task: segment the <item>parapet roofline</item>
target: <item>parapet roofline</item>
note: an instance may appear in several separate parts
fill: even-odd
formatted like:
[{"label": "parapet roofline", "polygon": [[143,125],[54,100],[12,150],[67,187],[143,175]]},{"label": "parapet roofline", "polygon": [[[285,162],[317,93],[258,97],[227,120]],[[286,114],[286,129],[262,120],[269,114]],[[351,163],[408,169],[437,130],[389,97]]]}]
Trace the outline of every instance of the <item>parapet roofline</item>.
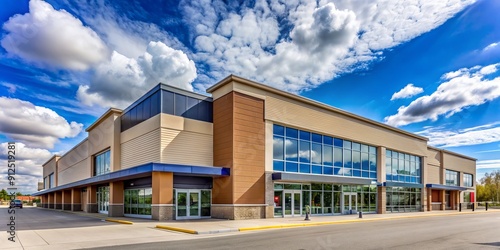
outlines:
[{"label": "parapet roofline", "polygon": [[88,132],[94,128],[110,115],[114,113],[122,114],[122,110],[120,109],[114,108],[110,108],[93,123],[88,127],[87,128],[85,131]]},{"label": "parapet roofline", "polygon": [[57,157],[61,158],[60,157],[60,155],[54,155],[44,163],[43,162],[42,167],[46,165],[48,163],[53,159]]},{"label": "parapet roofline", "polygon": [[438,151],[442,151],[442,152],[454,155],[460,157],[475,161],[478,161],[476,160],[478,159],[474,158],[464,155],[451,151],[435,147],[427,145],[428,149],[432,149]]},{"label": "parapet roofline", "polygon": [[206,90],[208,93],[212,93],[221,87],[231,82],[236,82],[244,84],[276,94],[317,107],[330,111],[334,112],[378,126],[412,137],[421,140],[426,141],[430,140],[426,137],[411,133],[404,130],[393,127],[386,124],[375,121],[352,113],[331,106],[317,101],[307,98],[284,91],[250,80],[231,74],[219,82],[212,86]]}]

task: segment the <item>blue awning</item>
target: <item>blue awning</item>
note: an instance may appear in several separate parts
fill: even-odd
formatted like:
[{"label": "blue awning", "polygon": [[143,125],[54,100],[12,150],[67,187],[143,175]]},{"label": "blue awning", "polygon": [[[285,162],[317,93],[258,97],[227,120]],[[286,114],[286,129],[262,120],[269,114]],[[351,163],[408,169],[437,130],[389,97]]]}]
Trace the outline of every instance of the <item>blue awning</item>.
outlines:
[{"label": "blue awning", "polygon": [[426,184],[426,187],[429,188],[443,190],[461,191],[464,191],[469,189],[465,187],[454,186],[451,186],[439,184]]},{"label": "blue awning", "polygon": [[301,182],[332,183],[345,184],[368,185],[377,185],[376,181],[371,179],[352,177],[337,176],[331,175],[307,174],[298,173],[280,172],[275,172],[271,175],[273,180],[277,180],[293,182]]},{"label": "blue awning", "polygon": [[401,187],[418,188],[423,188],[424,186],[423,184],[413,183],[394,182],[393,182],[385,182],[384,181],[383,186],[390,187]]},{"label": "blue awning", "polygon": [[176,175],[203,176],[221,177],[230,175],[230,168],[216,167],[198,166],[174,164],[156,163],[148,163],[134,167],[120,170],[96,176],[71,183],[40,191],[31,195],[37,196],[53,192],[71,188],[82,187],[90,185],[93,185],[116,181],[124,180],[148,176],[153,172],[170,172]]}]

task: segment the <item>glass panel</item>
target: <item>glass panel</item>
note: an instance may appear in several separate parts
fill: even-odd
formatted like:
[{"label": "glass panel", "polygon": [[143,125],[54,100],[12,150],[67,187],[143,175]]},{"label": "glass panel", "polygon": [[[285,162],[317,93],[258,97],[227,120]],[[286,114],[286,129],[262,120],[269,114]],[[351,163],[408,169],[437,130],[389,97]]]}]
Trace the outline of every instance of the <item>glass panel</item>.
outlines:
[{"label": "glass panel", "polygon": [[333,199],[334,203],[334,213],[339,213],[341,212],[340,203],[340,199],[341,193],[339,192],[335,192],[333,193],[334,197]]},{"label": "glass panel", "polygon": [[286,162],[286,172],[298,172],[298,164],[296,163],[290,162]]},{"label": "glass panel", "polygon": [[301,190],[301,184],[284,184],[284,189],[293,190]]},{"label": "glass panel", "polygon": [[293,205],[294,209],[293,214],[296,215],[300,215],[301,213],[300,202],[301,204],[301,194],[299,193],[294,193],[294,198],[293,203],[294,203]]},{"label": "glass panel", "polygon": [[335,147],[334,150],[334,166],[341,167],[342,167],[343,163],[342,152],[342,148]]},{"label": "glass panel", "polygon": [[312,193],[311,204],[312,202],[311,209],[311,214],[321,214],[322,212],[322,191],[313,191]]},{"label": "glass panel", "polygon": [[312,146],[311,159],[312,157],[312,163],[319,164],[323,163],[322,162],[322,148],[321,144],[319,144],[313,143]]},{"label": "glass panel", "polygon": [[283,215],[282,198],[283,191],[275,191],[274,194],[274,216],[281,216]]},{"label": "glass panel", "polygon": [[304,215],[305,213],[305,209],[308,204],[310,207],[310,193],[311,195],[310,191],[302,191],[302,210]]},{"label": "glass panel", "polygon": [[187,193],[185,192],[178,192],[177,195],[177,216],[187,216]]},{"label": "glass panel", "polygon": [[286,127],[286,137],[288,137],[297,139],[298,137],[298,130],[296,129]]},{"label": "glass panel", "polygon": [[197,192],[192,192],[194,193],[190,193],[190,201],[189,205],[190,209],[189,216],[199,216],[199,201],[200,203],[199,197],[199,193]]},{"label": "glass panel", "polygon": [[314,133],[312,133],[312,141],[318,143],[322,143],[322,135]]},{"label": "glass panel", "polygon": [[186,110],[185,117],[193,119],[197,119],[198,117],[198,109],[199,105],[198,105],[200,101],[198,99],[190,97],[186,97],[187,99]]},{"label": "glass panel", "polygon": [[361,149],[361,145],[358,143],[353,142],[352,144],[352,148],[353,150],[360,151]]},{"label": "glass panel", "polygon": [[284,214],[287,215],[291,215],[292,211],[292,194],[290,193],[285,193],[284,204]]},{"label": "glass panel", "polygon": [[178,116],[184,116],[186,111],[186,96],[178,94],[175,94],[174,101],[175,99],[174,108],[175,108],[174,112],[175,112],[174,114]]},{"label": "glass panel", "polygon": [[288,161],[298,161],[298,141],[294,139],[285,138],[285,152],[286,154],[285,159]]},{"label": "glass panel", "polygon": [[162,93],[162,108],[161,112],[163,113],[170,114],[174,115],[174,93],[167,91],[163,90]]},{"label": "glass panel", "polygon": [[353,165],[353,169],[355,169],[360,170],[361,168],[361,153],[358,151],[352,151],[352,157]]},{"label": "glass panel", "polygon": [[282,161],[275,161],[277,160],[273,161],[273,169],[276,171],[284,171],[284,162]]},{"label": "glass panel", "polygon": [[343,141],[342,139],[334,138],[334,146],[339,147],[343,147]]},{"label": "glass panel", "polygon": [[329,145],[333,145],[333,138],[329,136],[323,136],[323,140],[324,144]]},{"label": "glass panel", "polygon": [[311,168],[312,167],[308,164],[300,164],[300,172],[303,173],[310,173],[311,171],[310,167]]},{"label": "glass panel", "polygon": [[323,159],[323,164],[325,165],[332,166],[333,164],[333,147],[331,146],[324,146]]},{"label": "glass panel", "polygon": [[273,141],[273,159],[277,159],[282,160],[284,159],[284,140],[282,137],[274,136]]},{"label": "glass panel", "polygon": [[284,136],[284,127],[280,125],[273,124],[273,134],[278,135]]},{"label": "glass panel", "polygon": [[211,194],[210,190],[202,190],[201,193],[201,216],[210,216],[211,214]]},{"label": "glass panel", "polygon": [[351,144],[353,144],[349,141],[344,141],[343,144],[344,149],[351,149]]},{"label": "glass panel", "polygon": [[344,164],[343,175],[347,176],[351,176],[352,174],[351,170],[352,168],[351,154],[351,150],[347,149],[344,149]]},{"label": "glass panel", "polygon": [[300,131],[300,139],[310,141],[311,139],[310,132],[302,131]]},{"label": "glass panel", "polygon": [[333,199],[332,192],[327,192],[325,191],[323,195],[324,199],[323,198],[324,204],[323,213],[328,214],[332,214],[333,212],[332,206],[333,202]]},{"label": "glass panel", "polygon": [[300,162],[310,163],[311,161],[311,153],[310,142],[300,141],[299,144],[300,147],[299,152],[299,156]]}]

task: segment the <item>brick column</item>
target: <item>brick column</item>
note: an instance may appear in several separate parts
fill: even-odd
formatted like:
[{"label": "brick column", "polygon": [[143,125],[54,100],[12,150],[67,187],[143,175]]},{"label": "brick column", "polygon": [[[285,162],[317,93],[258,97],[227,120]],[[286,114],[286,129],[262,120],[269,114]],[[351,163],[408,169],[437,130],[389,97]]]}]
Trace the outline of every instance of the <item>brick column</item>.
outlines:
[{"label": "brick column", "polygon": [[108,216],[113,217],[122,217],[124,214],[124,185],[123,181],[119,181],[117,182],[111,182],[110,185],[110,202],[109,207]]},{"label": "brick column", "polygon": [[152,172],[152,219],[161,221],[166,220],[170,220],[175,219],[175,208],[173,204],[173,173],[161,172]]},{"label": "brick column", "polygon": [[48,194],[48,197],[47,202],[48,200],[47,208],[54,209],[54,195],[55,195],[53,192]]},{"label": "brick column", "polygon": [[87,196],[87,212],[90,213],[97,213],[98,211],[96,195],[97,191],[97,187],[95,186],[89,186],[88,185],[86,194]]},{"label": "brick column", "polygon": [[445,206],[446,198],[445,200],[446,196],[445,195],[446,191],[444,190],[440,190],[441,202],[441,210],[446,210],[446,204]]},{"label": "brick column", "polygon": [[54,208],[57,209],[62,209],[62,191],[56,191],[54,195],[55,196],[54,201]]},{"label": "brick column", "polygon": [[72,190],[71,188],[71,211],[81,211],[82,209],[81,200],[81,196],[82,194],[81,189],[77,188],[73,188]]},{"label": "brick column", "polygon": [[[386,182],[386,148],[384,147],[378,147],[377,152],[378,152],[377,157],[377,167],[378,165],[377,174],[377,181],[378,183],[382,183]],[[380,214],[385,214],[386,212],[386,201],[387,197],[386,192],[386,187],[382,186],[378,186],[380,187],[377,187],[377,213]]]},{"label": "brick column", "polygon": [[423,188],[427,190],[427,211],[432,211],[432,189],[430,188]]},{"label": "brick column", "polygon": [[71,190],[66,190],[62,191],[62,209],[65,210],[71,210]]},{"label": "brick column", "polygon": [[386,187],[380,186],[378,187],[377,188],[377,213],[380,214],[385,214],[386,212],[386,201],[387,197],[386,192]]}]

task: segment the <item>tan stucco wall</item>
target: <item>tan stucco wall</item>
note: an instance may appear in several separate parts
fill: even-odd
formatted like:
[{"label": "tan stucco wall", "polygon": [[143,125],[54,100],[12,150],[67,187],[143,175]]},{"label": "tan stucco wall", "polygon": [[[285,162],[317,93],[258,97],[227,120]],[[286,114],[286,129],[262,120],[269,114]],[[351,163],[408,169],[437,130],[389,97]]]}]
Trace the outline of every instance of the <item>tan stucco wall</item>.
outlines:
[{"label": "tan stucco wall", "polygon": [[122,152],[121,158],[122,168],[128,168],[152,162],[157,162],[179,164],[185,164],[205,166],[213,166],[213,127],[212,123],[204,122],[166,114],[160,114],[125,131],[121,135],[122,142],[121,146]]},{"label": "tan stucco wall", "polygon": [[456,171],[463,173],[473,174],[475,179],[476,163],[476,161],[474,160],[469,159],[461,157],[445,152],[443,154],[444,162],[443,168]]},{"label": "tan stucco wall", "polygon": [[61,157],[57,156],[55,156],[53,157],[43,165],[43,178],[47,177],[48,176],[52,173],[54,173],[54,178],[55,184],[56,186],[58,182],[57,181],[57,167],[56,163],[59,159]]},{"label": "tan stucco wall", "polygon": [[90,161],[88,155],[88,140],[86,139],[69,151],[59,159],[58,164],[58,185],[62,185],[76,181],[91,177],[91,173],[90,168],[91,168]]},{"label": "tan stucco wall", "polygon": [[213,123],[204,122],[166,114],[161,114],[161,162],[165,163],[182,164],[190,164],[204,166],[213,166]]},{"label": "tan stucco wall", "polygon": [[121,161],[120,156],[121,152],[120,141],[120,114],[116,113],[111,113],[106,118],[101,121],[90,130],[88,132],[88,149],[91,165],[93,156],[105,150],[110,149],[111,155],[110,164],[111,170],[119,170],[120,162]]}]

